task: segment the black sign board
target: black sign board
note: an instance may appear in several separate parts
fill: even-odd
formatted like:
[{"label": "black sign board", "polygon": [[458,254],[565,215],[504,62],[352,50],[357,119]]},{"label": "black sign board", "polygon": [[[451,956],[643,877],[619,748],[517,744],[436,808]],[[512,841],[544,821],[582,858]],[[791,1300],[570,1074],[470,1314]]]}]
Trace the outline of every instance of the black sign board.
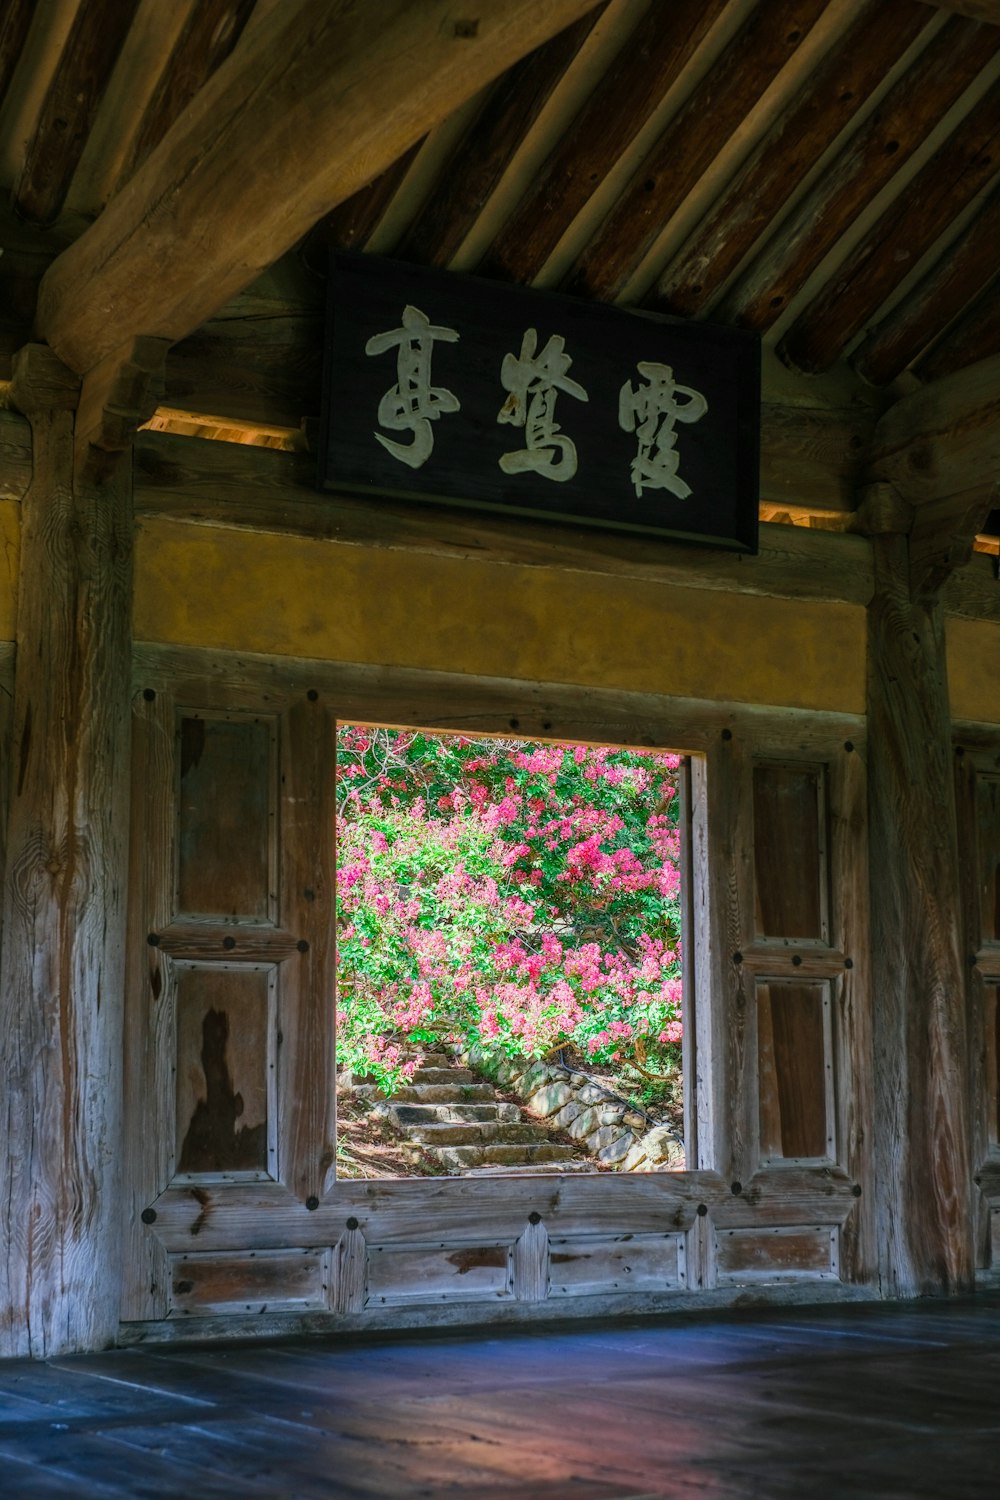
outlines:
[{"label": "black sign board", "polygon": [[613,528],[665,534],[750,552],[757,546],[760,385],[759,343],[754,335],[728,328],[682,322],[364,256],[332,255],[319,471],[319,487],[475,506]]}]

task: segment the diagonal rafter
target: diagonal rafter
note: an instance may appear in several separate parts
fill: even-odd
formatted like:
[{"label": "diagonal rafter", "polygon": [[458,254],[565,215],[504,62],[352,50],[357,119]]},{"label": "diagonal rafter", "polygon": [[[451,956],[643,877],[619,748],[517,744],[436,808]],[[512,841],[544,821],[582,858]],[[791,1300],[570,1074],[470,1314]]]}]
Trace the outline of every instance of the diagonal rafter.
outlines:
[{"label": "diagonal rafter", "polygon": [[673,117],[565,281],[565,289],[575,294],[611,301],[618,297],[666,224],[827,8],[825,0],[771,0],[755,9],[677,115]]},{"label": "diagonal rafter", "polygon": [[781,340],[778,351],[787,364],[805,373],[818,373],[831,367],[849,341],[878,310],[921,257],[931,249],[943,229],[996,177],[1000,163],[1000,89],[993,89],[974,107],[917,175],[907,189],[895,199],[810,305],[803,311]]},{"label": "diagonal rafter", "polygon": [[730,183],[719,200],[644,300],[646,307],[681,316],[694,316],[707,307],[781,210],[798,183],[877,88],[889,70],[932,19],[930,11],[908,0],[869,0],[833,50],[821,62]]},{"label": "diagonal rafter", "polygon": [[954,373],[987,357],[1000,346],[1000,276],[998,276],[953,326],[916,365],[915,372],[922,381],[933,381]]},{"label": "diagonal rafter", "polygon": [[729,0],[671,0],[671,4],[653,4],[540,172],[538,178],[484,256],[477,269],[483,276],[529,284],[542,268],[568,226],[587,203],[596,187],[640,132],[726,6]]},{"label": "diagonal rafter", "polygon": [[1000,241],[1000,188],[998,184],[959,243],[943,255],[906,298],[874,328],[850,361],[858,374],[872,385],[886,385],[902,373],[998,274],[997,246]]},{"label": "diagonal rafter", "polygon": [[1000,48],[1000,29],[953,16],[892,87],[872,115],[847,142],[818,183],[809,192],[718,307],[719,318],[761,331],[769,329],[815,268],[864,209],[927,137],[934,125],[959,98]]},{"label": "diagonal rafter", "polygon": [[424,133],[518,60],[594,7],[595,0],[482,0],[459,16],[450,0],[380,0],[380,25],[373,28],[369,11],[346,0],[303,0],[274,9],[201,89],[128,185],[88,230],[53,263],[41,285],[36,330],[71,368],[83,373],[139,333],[175,341],[196,328],[300,239],[320,218],[399,157]]},{"label": "diagonal rafter", "polygon": [[45,224],[55,219],[62,206],[120,52],[138,7],[138,0],[86,0],[77,13],[42,107],[33,139],[29,145],[13,198],[18,215],[32,223]]}]

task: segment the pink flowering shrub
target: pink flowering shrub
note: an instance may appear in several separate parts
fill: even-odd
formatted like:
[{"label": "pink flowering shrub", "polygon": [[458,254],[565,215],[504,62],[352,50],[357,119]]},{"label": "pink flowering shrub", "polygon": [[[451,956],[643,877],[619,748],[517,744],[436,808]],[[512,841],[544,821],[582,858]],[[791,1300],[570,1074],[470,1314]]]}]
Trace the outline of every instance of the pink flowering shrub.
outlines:
[{"label": "pink flowering shrub", "polygon": [[338,1063],[376,1078],[390,1092],[412,1071],[414,1047],[445,1042],[477,1043],[489,1056],[537,1058],[563,1046],[598,1064],[629,1067],[645,1079],[668,1075],[679,1067],[682,1034],[677,756],[624,750],[450,737],[343,725],[338,738]]}]

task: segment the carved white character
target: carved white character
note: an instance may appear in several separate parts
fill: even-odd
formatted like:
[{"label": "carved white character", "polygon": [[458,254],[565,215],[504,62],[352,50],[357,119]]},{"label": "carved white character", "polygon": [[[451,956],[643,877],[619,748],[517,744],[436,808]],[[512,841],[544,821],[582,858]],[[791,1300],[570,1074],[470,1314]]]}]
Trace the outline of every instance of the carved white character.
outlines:
[{"label": "carved white character", "polygon": [[692,493],[690,487],[677,473],[680,459],[675,447],[677,439],[675,423],[695,423],[708,412],[708,404],[704,395],[696,390],[676,383],[670,365],[639,361],[636,368],[647,384],[634,391],[629,380],[621,387],[619,407],[619,426],[627,432],[635,432],[638,440],[638,452],[631,464],[631,476],[637,496],[641,496],[644,488],[670,490],[677,498],[686,499]]},{"label": "carved white character", "polygon": [[496,420],[525,428],[525,449],[503,454],[498,461],[504,473],[514,474],[530,471],[559,482],[571,479],[577,470],[577,454],[575,444],[563,434],[554,419],[556,395],[561,391],[585,402],[589,399],[586,391],[566,374],[573,360],[564,353],[565,338],[557,335],[550,337],[542,352],[536,356],[538,332],[531,327],[524,332],[520,356],[505,355],[501,369],[501,382],[509,394]]},{"label": "carved white character", "polygon": [[424,311],[407,304],[402,314],[402,326],[392,331],[375,335],[366,342],[365,351],[368,356],[378,355],[393,347],[398,347],[397,370],[398,381],[381,399],[378,410],[378,421],[383,427],[399,431],[412,430],[414,440],[409,445],[396,442],[375,431],[374,436],[393,457],[416,470],[430,457],[433,446],[431,423],[442,414],[460,410],[459,399],[448,389],[430,385],[433,341],[457,342],[459,335],[454,329],[432,325]]}]

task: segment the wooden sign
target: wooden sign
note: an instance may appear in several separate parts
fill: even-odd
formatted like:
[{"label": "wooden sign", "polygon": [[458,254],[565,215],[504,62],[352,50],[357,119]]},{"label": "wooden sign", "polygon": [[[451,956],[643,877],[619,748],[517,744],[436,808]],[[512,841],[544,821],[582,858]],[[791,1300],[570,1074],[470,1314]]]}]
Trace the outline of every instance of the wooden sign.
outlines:
[{"label": "wooden sign", "polygon": [[332,257],[319,473],[319,487],[444,502],[613,528],[664,534],[752,552],[757,546],[760,385],[758,339],[743,331],[658,317],[363,256],[334,253]]}]

